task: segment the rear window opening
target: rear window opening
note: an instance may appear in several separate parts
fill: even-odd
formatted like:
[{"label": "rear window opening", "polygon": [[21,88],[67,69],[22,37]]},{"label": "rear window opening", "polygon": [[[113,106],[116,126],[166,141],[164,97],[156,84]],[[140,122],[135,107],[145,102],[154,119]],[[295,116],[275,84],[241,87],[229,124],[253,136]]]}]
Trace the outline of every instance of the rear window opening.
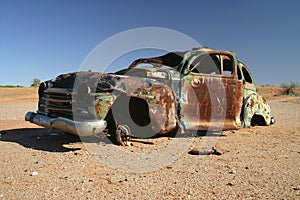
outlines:
[{"label": "rear window opening", "polygon": [[232,76],[234,71],[234,65],[233,58],[230,57],[226,55],[220,54],[203,54],[201,55],[195,56],[191,56],[190,60],[189,58],[190,65],[188,68],[190,72],[204,74],[219,75]]},{"label": "rear window opening", "polygon": [[242,71],[244,76],[245,81],[249,83],[253,83],[253,81],[251,76],[247,69],[244,67],[242,67]]}]

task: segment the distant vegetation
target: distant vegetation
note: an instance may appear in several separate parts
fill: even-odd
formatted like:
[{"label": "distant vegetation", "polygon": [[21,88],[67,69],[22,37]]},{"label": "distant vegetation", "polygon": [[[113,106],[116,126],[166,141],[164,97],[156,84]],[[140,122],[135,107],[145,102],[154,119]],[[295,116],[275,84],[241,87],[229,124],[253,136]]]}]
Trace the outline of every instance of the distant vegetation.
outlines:
[{"label": "distant vegetation", "polygon": [[22,88],[25,86],[15,85],[0,85],[0,88]]},{"label": "distant vegetation", "polygon": [[[40,83],[41,83],[40,79],[36,78],[35,77],[32,81],[32,85],[31,83],[30,87],[39,87]],[[25,86],[17,85],[0,85],[0,88],[22,88]]]},{"label": "distant vegetation", "polygon": [[40,79],[36,78],[34,78],[32,82],[31,87],[38,87],[39,86],[41,82]]},{"label": "distant vegetation", "polygon": [[296,91],[295,90],[298,85],[296,82],[291,82],[289,83],[285,83],[280,86],[284,89],[283,90],[282,95],[296,95]]}]

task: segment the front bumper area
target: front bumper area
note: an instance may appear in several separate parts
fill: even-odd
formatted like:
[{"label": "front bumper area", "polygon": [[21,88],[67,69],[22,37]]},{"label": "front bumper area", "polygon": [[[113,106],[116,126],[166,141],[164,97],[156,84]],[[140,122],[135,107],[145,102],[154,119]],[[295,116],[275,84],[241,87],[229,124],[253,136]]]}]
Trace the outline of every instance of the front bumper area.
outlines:
[{"label": "front bumper area", "polygon": [[58,130],[76,135],[85,137],[86,136],[91,136],[100,133],[106,128],[107,124],[108,123],[104,120],[90,121],[74,121],[66,118],[60,117],[56,118],[52,118],[39,114],[32,112],[28,112],[25,116],[25,120],[35,124],[49,129]]}]

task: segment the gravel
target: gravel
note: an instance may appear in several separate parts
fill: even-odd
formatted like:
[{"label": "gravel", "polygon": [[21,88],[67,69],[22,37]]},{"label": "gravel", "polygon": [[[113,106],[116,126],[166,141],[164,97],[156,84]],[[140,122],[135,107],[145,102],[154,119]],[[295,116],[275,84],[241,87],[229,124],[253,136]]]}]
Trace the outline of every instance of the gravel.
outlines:
[{"label": "gravel", "polygon": [[[178,142],[182,138],[163,138],[149,139],[154,145],[137,142],[133,142],[133,146],[125,147],[117,146],[107,143],[88,142],[82,143],[78,137],[58,132],[52,132],[24,121],[24,112],[36,110],[36,103],[29,102],[11,103],[0,103],[0,159],[0,199],[7,199],[300,199],[300,193],[300,122],[300,97],[295,97],[287,100],[271,102],[272,111],[277,121],[275,125],[267,127],[254,127],[232,131],[226,131],[222,133],[223,137],[215,136],[216,142],[215,149],[221,155],[192,155],[187,152],[195,149],[199,149],[210,137],[187,138],[189,146],[180,150],[180,156],[175,155],[171,163],[158,163],[162,165],[154,170],[145,171],[143,165],[136,164],[136,171],[125,171],[129,162],[118,158],[124,154],[141,155],[147,155],[152,152],[163,150],[172,141]],[[108,167],[107,163],[99,159],[99,154],[92,151],[90,147],[100,148],[115,148],[117,153],[122,155],[110,154],[110,156],[115,156],[114,168]],[[166,159],[158,154],[157,159],[162,161]]]}]

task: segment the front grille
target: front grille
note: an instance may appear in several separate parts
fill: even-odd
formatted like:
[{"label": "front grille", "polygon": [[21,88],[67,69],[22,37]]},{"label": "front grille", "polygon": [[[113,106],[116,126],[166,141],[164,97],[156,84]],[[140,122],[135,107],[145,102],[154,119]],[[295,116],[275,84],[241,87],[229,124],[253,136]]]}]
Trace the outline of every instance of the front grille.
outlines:
[{"label": "front grille", "polygon": [[73,118],[72,115],[72,106],[75,102],[74,98],[72,97],[74,96],[76,92],[75,93],[73,89],[61,88],[48,88],[44,90],[43,91],[41,95],[40,93],[39,102],[39,111],[42,112],[46,113],[49,117],[62,117]]}]

